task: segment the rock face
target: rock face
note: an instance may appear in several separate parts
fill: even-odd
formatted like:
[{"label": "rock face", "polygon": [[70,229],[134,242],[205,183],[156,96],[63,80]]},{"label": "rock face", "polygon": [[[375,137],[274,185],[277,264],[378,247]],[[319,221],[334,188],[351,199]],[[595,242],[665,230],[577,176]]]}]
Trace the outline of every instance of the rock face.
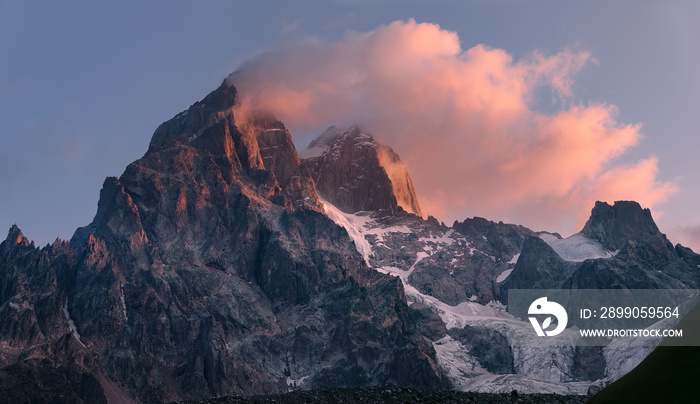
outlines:
[{"label": "rock face", "polygon": [[335,126],[331,126],[309,145],[301,154],[304,166],[308,168],[315,181],[317,190],[322,197],[344,212],[353,213],[360,211],[368,211],[387,210],[391,213],[396,213],[399,207],[406,211],[420,216],[421,212],[412,181],[404,164],[392,149],[375,141],[372,136],[364,133],[355,125],[346,131],[342,131]]},{"label": "rock face", "polygon": [[557,288],[561,286],[576,269],[578,264],[567,261],[560,257],[554,249],[542,239],[536,236],[531,236],[524,241],[522,252],[514,269],[509,277],[502,285],[503,297],[508,289],[526,288],[537,289]]},{"label": "rock face", "polygon": [[[699,288],[700,255],[678,244],[675,249],[654,224],[651,214],[634,202],[597,203],[582,231],[568,238],[480,218],[466,219],[449,227],[432,217],[423,220],[408,171],[395,153],[355,127],[343,131],[331,126],[299,158],[286,127],[269,114],[240,112],[235,87],[224,85],[156,129],[145,156],[129,165],[119,178],[106,178],[93,222],[76,230],[70,242],[58,240],[39,250],[14,225],[0,246],[0,397],[29,397],[36,402],[62,396],[66,402],[158,402],[235,395],[283,393],[296,389],[394,385],[425,389],[457,388],[470,391],[584,394],[592,383],[609,376],[611,353],[600,349],[561,347],[546,351],[512,346],[508,339],[523,326],[504,313],[507,291],[512,288]],[[41,390],[27,380],[39,380]]]},{"label": "rock face", "polygon": [[475,328],[467,325],[462,328],[453,328],[449,330],[450,336],[461,343],[469,352],[471,356],[475,358],[490,372],[494,374],[515,374],[513,354],[509,346],[507,338],[497,331],[481,328]]},{"label": "rock face", "polygon": [[453,224],[453,229],[473,241],[475,248],[502,261],[509,261],[523,250],[523,246],[527,238],[537,235],[535,232],[520,225],[506,224],[502,222],[496,223],[480,217],[466,219],[462,222],[456,221]]},{"label": "rock face", "polygon": [[581,233],[601,242],[607,249],[618,250],[623,248],[631,241],[643,244],[648,244],[654,240],[662,241],[661,245],[668,246],[669,251],[674,249],[662,233],[661,234],[652,217],[649,209],[642,209],[638,202],[630,201],[616,201],[613,206],[600,201],[595,204],[590,216]]},{"label": "rock face", "polygon": [[458,390],[496,393],[517,390],[524,393],[586,394],[589,390],[613,381],[637,363],[652,349],[641,351],[637,347],[618,345],[612,348],[592,347],[558,347],[546,348],[515,346],[509,338],[522,332],[533,332],[526,319],[522,324],[506,321],[505,305],[509,289],[607,288],[693,288],[700,283],[700,255],[680,245],[673,248],[654,223],[648,211],[633,202],[617,202],[613,206],[597,203],[583,231],[564,239],[558,234],[532,231],[521,226],[494,222],[481,218],[468,219],[448,227],[433,218],[424,219],[402,212],[393,214],[385,210],[351,214],[338,211],[331,216],[339,224],[346,227],[369,264],[378,271],[399,277],[404,285],[413,318],[422,334],[433,341],[439,362]]},{"label": "rock face", "polygon": [[603,202],[597,202],[589,219],[580,233],[565,240],[559,240],[550,234],[526,240],[520,259],[507,281],[503,283],[502,290],[513,288],[546,288],[605,289],[615,288],[632,289],[646,289],[667,288],[672,289],[697,288],[700,284],[700,273],[697,266],[698,255],[681,245],[674,247],[653,221],[649,209],[642,209],[637,202],[619,201],[612,206]]},{"label": "rock face", "polygon": [[236,89],[225,84],[157,129],[144,156],[128,166],[120,178],[106,178],[94,222],[77,230],[70,243],[58,241],[42,249],[34,248],[15,226],[0,246],[1,382],[16,375],[35,371],[53,380],[56,368],[70,369],[61,385],[85,402],[157,402],[231,394],[242,395],[285,392],[291,389],[388,384],[441,388],[450,386],[436,362],[434,347],[415,329],[400,280],[368,269],[346,232],[326,217],[314,189],[314,181],[297,156],[290,135],[282,123],[267,115],[236,116]]}]

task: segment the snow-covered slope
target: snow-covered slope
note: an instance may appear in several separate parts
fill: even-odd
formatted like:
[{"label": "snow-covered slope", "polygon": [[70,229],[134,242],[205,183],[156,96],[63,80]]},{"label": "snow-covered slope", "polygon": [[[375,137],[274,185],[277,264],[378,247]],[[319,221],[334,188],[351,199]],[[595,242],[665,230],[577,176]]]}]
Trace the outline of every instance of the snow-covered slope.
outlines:
[{"label": "snow-covered slope", "polygon": [[[417,271],[439,270],[431,266],[440,263],[449,274],[458,274],[471,260],[501,266],[489,273],[491,285],[500,283],[508,276],[517,262],[519,253],[504,262],[476,248],[474,241],[449,228],[436,225],[426,225],[426,221],[415,217],[403,220],[389,219],[374,212],[344,213],[326,201],[322,201],[327,215],[338,224],[344,227],[369,265],[376,270],[400,278],[404,286],[407,301],[424,304],[437,313],[448,329],[461,329],[466,326],[478,330],[495,331],[508,339],[513,358],[513,372],[509,374],[491,373],[470,350],[449,335],[433,342],[439,362],[459,390],[500,393],[508,393],[514,390],[526,393],[585,394],[591,384],[605,384],[622,375],[621,371],[611,368],[609,380],[577,380],[574,375],[576,366],[574,348],[567,346],[540,347],[535,340],[522,344],[522,340],[534,337],[530,323],[507,314],[505,305],[495,301],[484,301],[478,293],[467,297],[457,304],[449,304],[412,283]],[[606,256],[605,250],[583,235],[554,242],[561,254],[569,259],[581,260],[595,256]],[[637,347],[620,346],[614,355],[628,357],[627,367],[644,358],[645,352],[639,352]],[[577,330],[569,329],[562,336],[572,342],[578,337]]]},{"label": "snow-covered slope", "polygon": [[588,237],[582,233],[576,233],[567,238],[561,239],[549,233],[543,233],[539,236],[555,250],[560,257],[565,260],[575,262],[581,262],[588,259],[609,258],[615,255],[619,251],[609,251],[605,249],[601,243]]}]

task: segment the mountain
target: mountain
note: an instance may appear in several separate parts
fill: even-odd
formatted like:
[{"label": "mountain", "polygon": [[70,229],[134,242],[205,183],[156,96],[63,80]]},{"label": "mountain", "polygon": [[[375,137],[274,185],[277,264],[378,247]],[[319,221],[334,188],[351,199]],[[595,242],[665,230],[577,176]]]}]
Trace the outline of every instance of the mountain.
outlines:
[{"label": "mountain", "polygon": [[395,214],[399,209],[421,216],[421,212],[413,184],[405,165],[391,148],[375,141],[372,136],[364,133],[355,125],[344,132],[333,125],[309,144],[308,148],[301,153],[303,164],[310,172],[315,182],[318,193],[325,199],[343,212],[350,213],[365,211],[387,210]]},{"label": "mountain", "polygon": [[[420,332],[433,341],[438,360],[458,390],[499,393],[515,390],[524,393],[585,394],[617,379],[639,364],[654,347],[620,343],[606,347],[551,347],[521,346],[512,342],[533,333],[530,324],[514,318],[506,312],[507,292],[513,288],[692,288],[700,279],[697,268],[700,256],[680,245],[673,247],[655,225],[648,210],[642,209],[637,202],[618,201],[613,205],[597,202],[583,231],[566,238],[547,232],[536,232],[521,226],[494,222],[481,218],[467,219],[448,227],[433,218],[424,219],[405,213],[392,214],[385,210],[345,213],[326,202],[326,212],[338,224],[345,227],[369,265],[380,272],[392,274],[401,280]],[[592,229],[613,229],[604,236]]]},{"label": "mountain", "polygon": [[697,288],[700,284],[700,274],[697,269],[698,255],[680,245],[674,247],[653,221],[649,209],[644,209],[635,201],[617,201],[612,206],[603,202],[597,202],[591,212],[591,216],[580,232],[565,239],[544,233],[537,238],[531,238],[525,243],[521,257],[508,280],[502,284],[502,291],[509,289],[547,288],[586,289],[672,289]]},{"label": "mountain", "polygon": [[673,246],[654,224],[651,213],[634,202],[596,203],[582,232],[567,237],[476,217],[446,225],[433,217],[423,218],[408,170],[395,152],[355,126],[344,131],[330,126],[299,155],[284,124],[265,112],[242,112],[235,87],[225,84],[157,128],[143,157],[130,164],[119,178],[109,176],[103,184],[94,221],[76,230],[70,241],[58,241],[39,249],[14,225],[0,246],[0,396],[18,400],[99,403],[158,402],[236,395],[276,394],[302,389],[392,385],[434,390],[449,389],[487,393],[528,393],[582,394],[615,381],[640,363],[653,348],[621,344],[605,347],[538,347],[517,345],[512,342],[532,333],[531,325],[505,312],[509,288],[694,288],[700,283],[700,255],[682,246]]},{"label": "mountain", "polygon": [[282,123],[267,114],[237,116],[235,87],[224,85],[156,129],[145,156],[129,165],[120,178],[106,178],[93,222],[77,230],[70,242],[60,240],[40,250],[29,243],[16,226],[0,246],[1,387],[15,395],[32,394],[32,383],[18,385],[8,381],[31,374],[82,402],[161,402],[189,398],[286,392],[295,388],[340,387],[390,384],[435,389],[451,386],[437,362],[432,344],[416,331],[400,280],[368,269],[345,230],[329,220],[314,189],[314,180],[298,157],[290,135]]}]

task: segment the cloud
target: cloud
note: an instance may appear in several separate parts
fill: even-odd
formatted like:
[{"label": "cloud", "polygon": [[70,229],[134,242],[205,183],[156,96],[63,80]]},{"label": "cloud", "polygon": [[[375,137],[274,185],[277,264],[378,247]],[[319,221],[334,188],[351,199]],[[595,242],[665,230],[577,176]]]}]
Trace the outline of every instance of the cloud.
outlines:
[{"label": "cloud", "polygon": [[[409,167],[424,214],[432,214],[446,221],[477,215],[520,223],[536,228],[568,232],[580,229],[595,200],[635,199],[645,206],[655,207],[676,191],[674,184],[657,181],[657,160],[653,157],[624,166],[619,161],[622,154],[641,140],[641,126],[619,123],[615,106],[602,103],[573,103],[573,76],[592,60],[588,52],[567,50],[551,55],[537,51],[516,61],[507,51],[478,44],[463,51],[458,35],[437,25],[410,21],[385,24],[368,33],[349,32],[337,42],[329,43],[312,39],[256,57],[227,79],[238,88],[243,108],[269,109],[288,126],[297,140],[311,133],[318,133],[329,123],[348,126],[355,123],[395,149]],[[555,112],[540,111],[542,89],[551,92],[556,108]]]},{"label": "cloud", "polygon": [[696,252],[700,252],[700,225],[688,225],[686,226],[678,226],[672,227],[668,233],[668,237],[674,244],[679,243],[691,249]]}]

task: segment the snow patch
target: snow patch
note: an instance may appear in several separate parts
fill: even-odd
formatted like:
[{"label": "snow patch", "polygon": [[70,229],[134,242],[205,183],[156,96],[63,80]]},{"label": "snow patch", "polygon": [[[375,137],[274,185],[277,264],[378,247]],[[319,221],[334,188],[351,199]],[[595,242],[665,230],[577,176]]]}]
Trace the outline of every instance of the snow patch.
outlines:
[{"label": "snow patch", "polygon": [[71,318],[67,308],[67,302],[64,302],[62,309],[69,326],[69,328],[73,335],[81,346],[86,347],[82,342],[76,326],[74,322]]},{"label": "snow patch", "polygon": [[518,253],[513,256],[513,258],[507,263],[512,264],[516,264],[521,254],[519,253]]},{"label": "snow patch", "polygon": [[326,215],[337,224],[345,228],[349,235],[353,240],[358,251],[363,257],[368,267],[370,264],[369,258],[371,253],[371,246],[360,230],[364,224],[364,220],[356,215],[348,214],[344,213],[334,206],[321,198],[319,198],[324,208]]},{"label": "snow patch", "polygon": [[[522,394],[541,393],[539,394],[582,395],[586,394],[588,387],[594,382],[555,382],[521,374],[513,374],[497,375],[491,373],[481,365],[477,359],[469,355],[468,349],[448,335],[433,343],[439,365],[443,368],[454,385],[455,389],[459,391],[472,391],[486,393],[509,393],[514,390]],[[551,356],[546,357],[551,360]]]},{"label": "snow patch", "polygon": [[512,273],[513,269],[508,269],[504,271],[497,277],[496,281],[497,283],[501,283],[506,280],[511,273]]},{"label": "snow patch", "polygon": [[367,218],[364,225],[363,234],[369,234],[377,236],[377,243],[384,243],[384,236],[391,233],[412,233],[412,231],[405,225],[385,227],[372,227],[372,225],[377,223],[371,220],[372,219]]},{"label": "snow patch", "polygon": [[470,298],[468,302],[463,302],[456,306],[449,305],[432,296],[424,294],[408,283],[408,278],[413,271],[417,263],[427,255],[421,256],[423,253],[418,253],[418,257],[413,265],[406,271],[396,267],[388,266],[375,268],[377,271],[395,276],[401,279],[404,286],[406,297],[408,302],[418,302],[429,307],[440,316],[448,329],[455,328],[462,328],[466,325],[476,322],[499,320],[520,321],[506,312],[506,307],[499,302],[491,302],[486,305],[482,305],[476,302],[476,297]]},{"label": "snow patch", "polygon": [[294,379],[290,377],[287,377],[286,380],[287,386],[293,388],[297,388],[304,387],[309,376],[305,376],[298,379]]},{"label": "snow patch", "polygon": [[451,336],[448,335],[437,341],[432,343],[436,352],[436,357],[439,364],[445,371],[457,390],[465,391],[471,385],[473,377],[484,374],[489,372],[474,358],[468,355],[468,350],[458,341],[454,340]]},{"label": "snow patch", "polygon": [[620,340],[615,340],[610,344],[603,349],[603,354],[605,358],[606,364],[605,374],[607,379],[612,382],[627,374],[646,358],[654,348],[653,346],[635,346],[625,343]]},{"label": "snow patch", "polygon": [[380,272],[398,277],[399,277],[404,285],[404,288],[406,288],[408,284],[408,278],[412,273],[415,269],[415,267],[420,261],[428,256],[428,254],[424,252],[418,252],[416,259],[408,270],[403,270],[399,268],[391,266],[387,266],[376,268],[374,269]]},{"label": "snow patch", "polygon": [[588,259],[609,258],[615,256],[619,251],[612,252],[607,250],[597,241],[589,238],[580,232],[564,239],[559,239],[551,234],[543,233],[539,237],[552,247],[561,258],[568,261],[577,262],[581,262]]},{"label": "snow patch", "polygon": [[414,270],[416,265],[423,259],[429,256],[429,254],[424,252],[418,252],[416,256],[417,256],[416,260],[411,266],[408,271],[409,272],[409,276]]},{"label": "snow patch", "polygon": [[120,300],[122,309],[122,313],[126,321],[128,321],[128,317],[127,312],[125,301],[124,294],[123,284],[120,284]]},{"label": "snow patch", "polygon": [[426,243],[446,244],[449,245],[453,244],[456,240],[452,238],[453,230],[450,230],[439,236],[432,234],[428,237],[423,237],[419,238],[419,242]]}]

